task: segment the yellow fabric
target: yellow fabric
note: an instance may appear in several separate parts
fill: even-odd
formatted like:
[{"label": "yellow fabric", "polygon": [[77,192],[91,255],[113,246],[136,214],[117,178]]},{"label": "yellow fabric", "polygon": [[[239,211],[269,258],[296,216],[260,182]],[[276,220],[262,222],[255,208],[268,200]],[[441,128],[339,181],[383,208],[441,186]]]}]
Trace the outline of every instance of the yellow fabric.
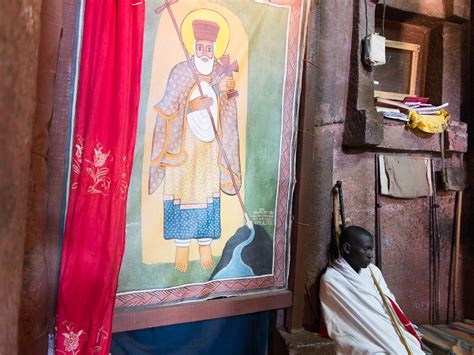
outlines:
[{"label": "yellow fabric", "polygon": [[410,111],[408,115],[409,122],[407,123],[410,128],[417,128],[424,132],[431,133],[440,133],[444,131],[447,127],[450,116],[446,110],[441,109],[439,115],[435,115],[423,116],[419,114],[415,111]]}]

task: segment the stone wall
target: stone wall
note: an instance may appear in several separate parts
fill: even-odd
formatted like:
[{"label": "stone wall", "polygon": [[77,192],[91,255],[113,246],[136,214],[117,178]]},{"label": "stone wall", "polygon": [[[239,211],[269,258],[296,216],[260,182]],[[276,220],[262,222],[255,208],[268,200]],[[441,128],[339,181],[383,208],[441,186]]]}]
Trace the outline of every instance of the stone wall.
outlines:
[{"label": "stone wall", "polygon": [[[328,260],[327,251],[331,236],[332,188],[337,180],[343,181],[346,212],[351,224],[358,224],[373,232],[375,227],[375,157],[375,153],[433,158],[438,170],[440,166],[440,136],[424,134],[405,128],[403,124],[384,120],[373,109],[373,71],[361,63],[360,39],[365,35],[365,10],[363,1],[354,1],[350,7],[346,0],[319,0],[310,12],[300,122],[297,185],[295,201],[295,218],[293,239],[297,244],[293,251],[293,285],[295,289],[294,308],[286,325],[293,331],[302,328],[317,330],[320,317],[318,305],[319,278]],[[419,91],[439,101],[449,101],[453,121],[445,138],[450,152],[447,157],[447,164],[456,167],[461,166],[461,154],[467,150],[466,123],[469,119],[466,103],[469,102],[468,91],[467,35],[470,13],[470,1],[390,1],[386,18],[393,23],[387,30],[392,37],[401,29],[409,36],[425,43],[425,47],[431,52],[420,60],[427,67],[417,84]],[[381,210],[383,271],[389,285],[409,318],[418,323],[427,323],[429,319],[430,291],[429,254],[429,198],[405,200],[383,197]],[[448,280],[454,226],[455,192],[439,192],[439,228],[441,236],[440,322],[446,321]],[[467,211],[471,197],[469,193],[464,193],[464,219],[461,252],[461,274],[456,303],[456,319],[471,315],[473,307],[469,298],[470,286],[468,278],[474,251],[468,235]],[[369,32],[373,30],[375,22],[377,1],[371,0],[368,4]],[[304,282],[296,277],[304,273]]]},{"label": "stone wall", "polygon": [[[388,154],[405,154],[434,158],[439,166],[439,137],[416,134],[399,124],[385,122],[374,112],[372,103],[373,73],[361,63],[360,40],[365,32],[364,6],[362,0],[317,0],[310,13],[298,142],[298,180],[295,198],[291,277],[290,284],[294,291],[294,307],[287,315],[286,325],[291,330],[306,329],[317,330],[320,317],[317,298],[319,278],[327,262],[327,250],[331,236],[332,188],[337,180],[343,181],[347,216],[353,222],[374,231],[374,153],[381,152]],[[57,245],[56,235],[49,242],[43,238],[52,222],[58,223],[59,217],[50,215],[48,227],[46,221],[45,189],[57,200],[61,188],[51,176],[46,180],[47,163],[61,165],[62,161],[55,158],[54,151],[64,151],[64,141],[48,151],[47,131],[52,112],[52,84],[55,72],[46,70],[40,76],[44,101],[36,102],[38,48],[41,43],[43,64],[51,64],[60,49],[40,42],[40,18],[41,0],[4,1],[1,8],[6,10],[0,25],[2,60],[0,64],[0,108],[2,115],[0,122],[0,143],[5,156],[0,175],[0,215],[1,221],[0,256],[0,354],[15,354],[18,350],[18,325],[27,215],[30,221],[27,231],[21,334],[24,353],[45,346],[45,298],[54,299],[54,271],[49,270],[49,279],[45,281],[45,254]],[[426,57],[426,72],[423,80],[418,83],[420,92],[439,100],[451,102],[450,110],[455,120],[447,134],[448,164],[460,166],[460,154],[467,149],[466,127],[459,120],[470,123],[469,106],[474,100],[468,89],[468,66],[474,59],[467,57],[469,20],[472,6],[468,0],[391,0],[387,18],[426,42],[432,57]],[[402,307],[413,321],[423,323],[428,322],[429,294],[429,212],[427,198],[400,200],[383,197],[381,209],[383,269],[384,275]],[[456,318],[474,317],[474,302],[469,296],[474,290],[471,274],[474,266],[474,228],[470,210],[474,196],[470,190],[464,195],[461,252],[461,277],[458,293]],[[452,241],[455,198],[453,192],[440,192],[441,270],[441,322],[446,318],[447,290]],[[369,28],[375,27],[376,1],[369,0]],[[471,184],[474,176],[474,158],[468,153],[465,162]],[[60,23],[53,22],[45,34],[49,38],[59,37]],[[64,72],[63,91],[67,93],[70,73]],[[61,6],[61,1],[45,1],[52,6]],[[59,63],[59,68],[71,67],[66,63]],[[35,106],[38,119],[34,130]],[[61,49],[70,52],[72,44]],[[63,126],[50,128],[62,131]],[[471,136],[474,124],[469,124]],[[62,9],[48,8],[60,13]]]},{"label": "stone wall", "polygon": [[2,162],[0,170],[0,330],[0,354],[17,354],[18,342],[18,324],[22,278],[24,242],[27,208],[28,186],[33,121],[35,109],[37,61],[39,42],[41,0],[30,0],[14,1],[0,0],[1,18],[0,25],[0,51],[1,55],[0,66],[0,146],[2,153]]},{"label": "stone wall", "polygon": [[[50,150],[49,133],[53,111],[54,88],[58,58],[58,51],[62,28],[62,18],[63,2],[59,0],[43,0],[40,15],[41,27],[39,43],[36,96],[36,105],[33,129],[30,170],[28,189],[28,206],[24,255],[24,261],[23,284],[21,298],[19,333],[19,349],[18,354],[31,354],[31,348],[38,354],[46,354],[48,345],[48,330],[47,317],[49,309],[48,298],[48,288],[51,283],[49,279],[47,263],[48,259],[46,252],[47,245],[46,230],[48,215],[48,179],[52,176],[48,171],[48,163]],[[48,246],[57,252],[57,244]]]}]

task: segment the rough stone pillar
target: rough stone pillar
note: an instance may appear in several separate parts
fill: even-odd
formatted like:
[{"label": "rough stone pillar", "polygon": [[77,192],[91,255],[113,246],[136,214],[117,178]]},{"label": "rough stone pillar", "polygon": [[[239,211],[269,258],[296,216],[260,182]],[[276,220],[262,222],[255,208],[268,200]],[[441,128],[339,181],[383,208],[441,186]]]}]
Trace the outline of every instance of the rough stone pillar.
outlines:
[{"label": "rough stone pillar", "polygon": [[27,209],[28,183],[30,160],[32,129],[36,98],[37,58],[39,43],[41,0],[25,0],[17,1],[1,0],[0,5],[1,20],[0,25],[0,110],[2,117],[0,121],[0,148],[2,152],[2,165],[0,171],[0,331],[0,354],[17,354],[18,324],[22,278],[24,242],[25,238],[25,221]]},{"label": "rough stone pillar", "polygon": [[[341,131],[345,117],[349,92],[348,81],[350,69],[352,31],[353,27],[353,6],[344,0],[320,0],[316,9],[315,20],[317,25],[315,33],[308,32],[308,54],[307,72],[305,76],[306,83],[313,83],[304,91],[304,115],[311,119],[311,145],[303,150],[302,155],[307,155],[310,162],[302,161],[299,166],[303,170],[305,163],[311,166],[310,173],[302,177],[301,182],[309,181],[311,190],[297,196],[308,205],[302,210],[303,222],[310,224],[301,231],[308,234],[304,246],[306,251],[305,270],[307,296],[305,300],[303,323],[307,329],[319,329],[319,278],[327,263],[327,249],[331,238],[332,200],[332,191],[335,181],[334,159],[335,145],[335,132]],[[299,134],[303,139],[306,134]],[[337,13],[337,21],[333,17]]]},{"label": "rough stone pillar", "polygon": [[31,348],[39,354],[47,353],[48,336],[47,325],[48,301],[48,279],[45,254],[46,240],[45,234],[47,219],[48,166],[49,130],[53,110],[54,86],[62,26],[62,17],[63,5],[62,0],[43,0],[41,11],[41,31],[40,46],[38,55],[37,96],[35,119],[33,130],[28,201],[28,209],[26,231],[22,296],[20,312],[19,341],[19,354],[31,354]]},{"label": "rough stone pillar", "polygon": [[[352,28],[352,5],[345,0],[318,0],[316,6],[311,7],[308,23],[308,34],[298,139],[297,178],[294,207],[293,240],[297,240],[296,248],[292,247],[292,273],[290,277],[294,297],[292,311],[287,314],[287,327],[291,332],[299,330],[303,327],[317,331],[319,327],[319,314],[318,287],[319,277],[327,262],[327,249],[331,236],[332,189],[334,176],[333,162],[334,156],[334,131],[340,129],[345,116],[348,91],[347,81],[349,76]],[[337,22],[333,19],[337,13]]]}]

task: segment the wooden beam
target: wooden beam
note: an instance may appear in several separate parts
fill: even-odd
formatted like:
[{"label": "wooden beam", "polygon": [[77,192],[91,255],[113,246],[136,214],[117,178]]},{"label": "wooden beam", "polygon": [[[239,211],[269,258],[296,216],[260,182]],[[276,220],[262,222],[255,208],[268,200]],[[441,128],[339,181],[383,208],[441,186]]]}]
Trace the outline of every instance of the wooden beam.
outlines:
[{"label": "wooden beam", "polygon": [[120,332],[182,323],[199,321],[246,314],[291,307],[292,301],[292,292],[285,290],[279,291],[270,291],[249,295],[216,299],[204,301],[166,306],[162,306],[158,308],[130,308],[123,311],[116,309],[113,321],[113,332]]}]

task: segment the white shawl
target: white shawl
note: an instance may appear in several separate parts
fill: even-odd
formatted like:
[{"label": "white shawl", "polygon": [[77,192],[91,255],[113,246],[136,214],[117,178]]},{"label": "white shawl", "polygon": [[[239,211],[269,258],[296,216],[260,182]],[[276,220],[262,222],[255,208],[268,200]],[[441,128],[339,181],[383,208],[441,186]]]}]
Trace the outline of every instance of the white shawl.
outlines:
[{"label": "white shawl", "polygon": [[[369,268],[361,269],[358,274],[343,258],[339,258],[329,267],[321,279],[320,288],[320,295],[323,317],[330,337],[336,341],[336,354],[406,354],[406,350],[398,336],[371,277]],[[412,354],[424,354],[420,347],[418,340],[404,329],[400,322],[400,327]],[[369,265],[383,292],[393,300],[395,300],[378,268],[373,264]]]}]

